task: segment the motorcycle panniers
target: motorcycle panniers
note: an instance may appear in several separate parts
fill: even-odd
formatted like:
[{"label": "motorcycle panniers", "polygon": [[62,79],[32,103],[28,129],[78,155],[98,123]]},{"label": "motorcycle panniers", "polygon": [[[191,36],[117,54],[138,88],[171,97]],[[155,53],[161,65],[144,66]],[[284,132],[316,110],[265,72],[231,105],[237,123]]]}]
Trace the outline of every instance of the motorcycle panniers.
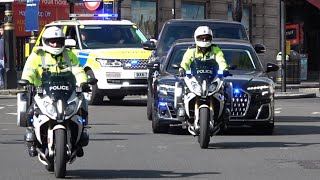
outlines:
[{"label": "motorcycle panniers", "polygon": [[30,105],[30,94],[26,92],[20,92],[18,93],[17,94],[17,126],[23,127],[27,127],[28,123],[27,114],[26,112]]}]

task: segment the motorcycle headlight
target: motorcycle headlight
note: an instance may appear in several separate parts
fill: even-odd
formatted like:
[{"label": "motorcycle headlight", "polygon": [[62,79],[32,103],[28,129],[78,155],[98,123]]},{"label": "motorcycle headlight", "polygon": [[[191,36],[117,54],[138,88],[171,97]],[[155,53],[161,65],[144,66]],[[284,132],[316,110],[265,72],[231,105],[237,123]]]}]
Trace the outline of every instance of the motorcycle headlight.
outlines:
[{"label": "motorcycle headlight", "polygon": [[57,116],[57,112],[56,108],[52,104],[45,101],[44,104],[45,107],[47,112],[50,116],[56,117]]},{"label": "motorcycle headlight", "polygon": [[122,62],[118,59],[110,59],[96,58],[96,59],[100,64],[102,67],[120,67],[122,66]]},{"label": "motorcycle headlight", "polygon": [[168,94],[168,92],[174,93],[175,90],[175,86],[161,84],[160,86],[159,84],[159,94],[166,95]]},{"label": "motorcycle headlight", "polygon": [[202,89],[200,85],[199,86],[198,82],[194,81],[190,83],[192,84],[191,85],[193,90],[196,94],[200,96],[202,91]]},{"label": "motorcycle headlight", "polygon": [[67,116],[71,115],[74,111],[76,107],[76,102],[74,101],[72,102],[66,106],[65,111],[65,115]]}]

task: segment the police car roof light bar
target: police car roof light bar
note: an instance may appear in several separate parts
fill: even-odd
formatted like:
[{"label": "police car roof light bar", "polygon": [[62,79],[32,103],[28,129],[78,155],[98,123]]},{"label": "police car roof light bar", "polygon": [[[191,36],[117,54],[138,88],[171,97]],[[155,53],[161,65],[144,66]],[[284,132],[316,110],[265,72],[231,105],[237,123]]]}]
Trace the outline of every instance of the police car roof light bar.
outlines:
[{"label": "police car roof light bar", "polygon": [[70,18],[74,18],[89,17],[97,17],[112,18],[117,18],[118,16],[118,14],[70,14],[69,16]]}]

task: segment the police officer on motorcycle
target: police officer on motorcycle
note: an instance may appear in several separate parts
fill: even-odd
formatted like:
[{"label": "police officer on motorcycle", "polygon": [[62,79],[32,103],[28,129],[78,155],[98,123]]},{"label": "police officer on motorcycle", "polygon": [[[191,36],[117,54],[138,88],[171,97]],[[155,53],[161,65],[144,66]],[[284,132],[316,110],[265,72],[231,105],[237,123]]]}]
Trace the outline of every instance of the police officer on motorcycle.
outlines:
[{"label": "police officer on motorcycle", "polygon": [[213,34],[211,29],[207,26],[200,26],[195,30],[194,34],[194,38],[196,45],[196,47],[188,48],[183,57],[183,59],[180,65],[181,67],[179,71],[180,76],[184,77],[184,70],[189,70],[191,64],[194,59],[200,59],[204,61],[204,60],[211,59],[215,59],[219,66],[219,70],[223,70],[227,68],[227,64],[223,53],[219,47],[213,44],[212,43]]},{"label": "police officer on motorcycle", "polygon": [[[75,78],[77,87],[83,84],[81,83],[87,82],[87,76],[84,71],[84,70],[80,65],[79,59],[77,57],[72,51],[65,48],[65,36],[63,32],[60,28],[54,26],[48,28],[43,32],[42,39],[42,47],[32,52],[28,58],[25,64],[22,75],[21,79],[28,80],[32,86],[41,86],[43,78],[55,72],[57,73],[62,72],[71,71]],[[31,105],[27,111],[28,120],[27,125],[28,126],[26,131],[25,140],[29,142],[32,140],[36,141],[35,134],[31,120],[34,113],[34,109]],[[32,156],[38,155],[34,148],[28,146],[29,150],[29,154]],[[86,131],[84,130],[80,140],[85,138],[85,141],[89,141],[89,137]],[[84,110],[88,111],[87,102],[85,102],[82,105]],[[83,156],[83,152],[82,147],[79,152],[79,156]],[[86,91],[88,91],[89,86],[85,86],[82,88]],[[29,93],[33,93],[30,90]],[[87,112],[83,113],[87,115]]]}]

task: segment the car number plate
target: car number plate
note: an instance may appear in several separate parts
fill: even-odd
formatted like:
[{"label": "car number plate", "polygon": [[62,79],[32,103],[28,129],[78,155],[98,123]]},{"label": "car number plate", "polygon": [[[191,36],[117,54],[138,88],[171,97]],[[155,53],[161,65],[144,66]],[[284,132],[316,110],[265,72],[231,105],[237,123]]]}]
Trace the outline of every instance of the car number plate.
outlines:
[{"label": "car number plate", "polygon": [[121,77],[121,73],[119,72],[106,72],[106,77],[109,78],[120,78]]},{"label": "car number plate", "polygon": [[134,78],[146,78],[148,74],[148,72],[135,72],[134,76],[136,77]]}]

